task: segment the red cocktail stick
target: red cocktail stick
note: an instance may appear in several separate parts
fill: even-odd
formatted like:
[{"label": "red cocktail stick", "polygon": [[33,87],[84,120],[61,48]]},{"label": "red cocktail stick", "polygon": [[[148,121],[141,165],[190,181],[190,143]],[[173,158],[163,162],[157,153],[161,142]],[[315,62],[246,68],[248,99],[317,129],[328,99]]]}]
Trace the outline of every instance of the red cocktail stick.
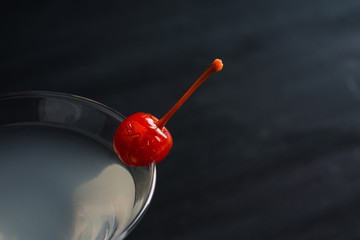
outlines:
[{"label": "red cocktail stick", "polygon": [[212,73],[220,71],[223,67],[223,62],[219,59],[215,59],[213,63],[211,65],[197,80],[188,90],[174,106],[155,124],[161,129],[165,126],[168,121],[172,116],[180,107],[192,94]]}]

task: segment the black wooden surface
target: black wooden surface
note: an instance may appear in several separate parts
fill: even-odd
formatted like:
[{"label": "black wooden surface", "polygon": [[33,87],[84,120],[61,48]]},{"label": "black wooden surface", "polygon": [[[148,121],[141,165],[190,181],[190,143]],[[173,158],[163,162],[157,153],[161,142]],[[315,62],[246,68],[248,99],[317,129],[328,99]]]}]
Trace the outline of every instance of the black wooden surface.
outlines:
[{"label": "black wooden surface", "polygon": [[16,3],[12,6],[4,6],[2,15],[0,92],[27,90],[45,90],[71,93],[97,100],[127,115],[141,110],[161,117],[216,57],[224,61],[224,70],[211,77],[181,109],[167,125],[174,138],[174,146],[168,158],[158,166],[158,179],[156,192],[148,212],[128,239],[191,240],[232,239],[254,240],[263,239],[328,239],[360,239],[360,0],[311,0],[293,1],[285,0],[165,1],[69,1],[45,1]]}]

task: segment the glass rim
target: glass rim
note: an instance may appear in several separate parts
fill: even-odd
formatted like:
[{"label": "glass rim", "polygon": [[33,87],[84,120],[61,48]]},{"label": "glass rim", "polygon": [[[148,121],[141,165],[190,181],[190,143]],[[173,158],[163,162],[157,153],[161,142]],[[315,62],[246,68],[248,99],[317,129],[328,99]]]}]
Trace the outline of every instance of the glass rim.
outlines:
[{"label": "glass rim", "polygon": [[[0,101],[4,99],[27,97],[57,97],[71,100],[72,99],[86,103],[97,107],[103,110],[107,110],[113,117],[118,118],[119,116],[122,118],[126,118],[124,115],[109,107],[101,103],[91,99],[84,97],[78,95],[60,92],[48,91],[14,91],[16,92],[0,93]],[[128,223],[126,227],[122,231],[115,239],[122,239],[126,237],[134,228],[139,222],[145,213],[149,206],[151,201],[154,194],[156,182],[156,165],[155,160],[152,164],[148,165],[151,178],[150,179],[151,182],[149,186],[149,191],[147,195],[143,205],[139,211],[134,217],[132,221]]]},{"label": "glass rim", "polygon": [[75,99],[89,103],[99,106],[111,111],[111,112],[124,118],[126,118],[124,115],[113,109],[97,101],[81,96],[74,94],[65,93],[61,92],[45,91],[15,91],[17,92],[0,93],[0,99],[7,98],[12,98],[30,96],[44,96],[61,97],[71,99],[75,98]]}]

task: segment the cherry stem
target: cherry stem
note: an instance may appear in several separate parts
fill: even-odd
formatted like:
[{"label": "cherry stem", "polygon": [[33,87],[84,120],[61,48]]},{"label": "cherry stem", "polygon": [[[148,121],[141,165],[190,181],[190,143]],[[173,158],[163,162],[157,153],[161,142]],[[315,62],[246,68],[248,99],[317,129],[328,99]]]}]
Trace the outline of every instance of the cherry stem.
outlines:
[{"label": "cherry stem", "polygon": [[168,121],[172,116],[180,107],[191,95],[212,73],[216,72],[221,70],[223,66],[222,61],[219,59],[215,59],[213,63],[211,65],[197,80],[188,90],[172,108],[157,122],[156,123],[157,127],[161,129],[165,126]]}]

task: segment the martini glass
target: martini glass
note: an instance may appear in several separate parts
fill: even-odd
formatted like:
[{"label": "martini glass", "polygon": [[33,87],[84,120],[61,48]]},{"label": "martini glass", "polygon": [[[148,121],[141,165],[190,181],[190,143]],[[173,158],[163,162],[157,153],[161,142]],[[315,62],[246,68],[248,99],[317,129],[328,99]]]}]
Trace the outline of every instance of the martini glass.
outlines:
[{"label": "martini glass", "polygon": [[124,118],[121,114],[99,103],[85,98],[67,94],[48,92],[21,92],[0,95],[0,240],[81,240],[124,239],[144,214],[150,202],[154,191],[156,175],[155,163],[142,167],[130,167],[123,164],[118,158],[113,150],[113,138],[117,128]]}]

